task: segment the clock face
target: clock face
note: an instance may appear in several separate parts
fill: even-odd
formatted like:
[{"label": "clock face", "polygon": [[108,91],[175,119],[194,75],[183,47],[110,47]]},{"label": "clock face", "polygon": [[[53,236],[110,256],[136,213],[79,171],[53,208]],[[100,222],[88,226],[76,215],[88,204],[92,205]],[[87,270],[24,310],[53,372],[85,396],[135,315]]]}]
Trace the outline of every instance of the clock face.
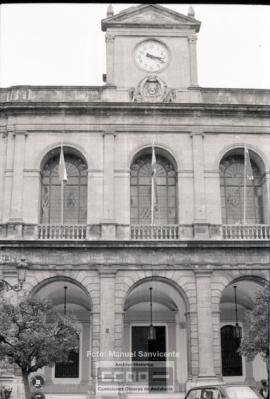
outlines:
[{"label": "clock face", "polygon": [[136,62],[139,67],[145,71],[150,72],[158,72],[164,69],[168,65],[169,59],[169,52],[166,46],[160,42],[156,40],[146,40],[138,45],[135,49],[134,57]]}]

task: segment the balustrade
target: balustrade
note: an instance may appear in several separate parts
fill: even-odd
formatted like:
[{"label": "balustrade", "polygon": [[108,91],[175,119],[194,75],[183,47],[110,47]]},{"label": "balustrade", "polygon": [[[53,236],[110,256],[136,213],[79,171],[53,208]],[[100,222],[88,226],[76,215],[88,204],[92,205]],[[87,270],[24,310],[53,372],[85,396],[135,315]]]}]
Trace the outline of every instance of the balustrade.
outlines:
[{"label": "balustrade", "polygon": [[270,238],[270,225],[262,225],[264,224],[256,225],[240,225],[233,224],[235,225],[231,225],[227,224],[229,225],[222,225],[222,238],[226,240],[269,240]]},{"label": "balustrade", "polygon": [[86,239],[86,235],[87,227],[86,225],[72,225],[40,224],[42,225],[38,225],[38,238],[40,239],[51,240],[82,240]]},{"label": "balustrade", "polygon": [[131,239],[134,240],[176,240],[180,238],[179,235],[179,225],[158,225],[160,226],[154,225],[132,225],[131,228]]}]

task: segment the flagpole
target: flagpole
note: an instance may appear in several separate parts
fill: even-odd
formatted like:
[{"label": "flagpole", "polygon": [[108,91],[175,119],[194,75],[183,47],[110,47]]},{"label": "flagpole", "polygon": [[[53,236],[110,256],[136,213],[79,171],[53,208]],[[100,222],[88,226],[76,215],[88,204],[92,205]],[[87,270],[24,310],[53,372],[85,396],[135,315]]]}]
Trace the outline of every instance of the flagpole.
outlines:
[{"label": "flagpole", "polygon": [[[154,191],[155,187],[154,186],[154,177],[153,172],[152,170],[151,179],[151,224],[153,227],[154,223]],[[152,144],[152,157],[151,166],[153,162],[154,145],[154,141]],[[152,166],[151,167],[152,169]]]},{"label": "flagpole", "polygon": [[[65,224],[64,223],[64,181],[65,180],[61,179],[61,225]],[[65,111],[63,108],[63,130],[61,144],[61,150],[60,148],[61,154],[64,154],[63,149],[63,133],[65,133]]]},{"label": "flagpole", "polygon": [[151,224],[153,227],[154,223],[154,178],[152,175],[151,190]]},{"label": "flagpole", "polygon": [[247,178],[247,163],[246,144],[244,147],[244,211],[243,220],[243,224],[246,224],[246,192],[247,186],[246,182]]}]

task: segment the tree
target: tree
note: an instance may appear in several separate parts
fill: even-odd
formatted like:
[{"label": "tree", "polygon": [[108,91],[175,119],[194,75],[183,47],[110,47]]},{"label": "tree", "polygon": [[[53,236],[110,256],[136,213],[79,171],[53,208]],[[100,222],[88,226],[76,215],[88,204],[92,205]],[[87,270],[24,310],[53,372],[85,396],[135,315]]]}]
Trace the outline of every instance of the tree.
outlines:
[{"label": "tree", "polygon": [[247,330],[245,330],[245,335],[240,346],[240,353],[244,356],[246,356],[248,360],[253,360],[256,355],[259,354],[267,361],[269,357],[269,351],[268,330],[269,326],[268,317],[269,293],[269,286],[267,285],[257,292],[254,303],[254,307],[252,311],[248,312],[247,317]]},{"label": "tree", "polygon": [[48,302],[25,296],[17,305],[13,305],[2,299],[0,302],[0,359],[6,359],[9,363],[17,365],[21,370],[23,380],[26,399],[30,399],[29,375],[32,373],[45,366],[52,366],[55,362],[66,361],[70,350],[78,350],[78,335],[76,325],[76,321],[73,317],[60,314],[53,309],[53,305]]}]

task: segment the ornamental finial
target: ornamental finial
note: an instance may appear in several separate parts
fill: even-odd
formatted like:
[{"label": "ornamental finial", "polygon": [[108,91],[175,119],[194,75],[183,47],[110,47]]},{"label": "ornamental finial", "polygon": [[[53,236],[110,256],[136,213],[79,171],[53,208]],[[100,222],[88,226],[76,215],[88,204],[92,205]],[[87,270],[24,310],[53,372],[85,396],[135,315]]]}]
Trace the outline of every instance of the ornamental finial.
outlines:
[{"label": "ornamental finial", "polygon": [[109,4],[107,10],[107,17],[110,17],[114,15],[114,11],[112,5],[113,4]]},{"label": "ornamental finial", "polygon": [[193,7],[191,6],[189,6],[188,13],[187,15],[190,17],[195,17],[195,13]]}]

